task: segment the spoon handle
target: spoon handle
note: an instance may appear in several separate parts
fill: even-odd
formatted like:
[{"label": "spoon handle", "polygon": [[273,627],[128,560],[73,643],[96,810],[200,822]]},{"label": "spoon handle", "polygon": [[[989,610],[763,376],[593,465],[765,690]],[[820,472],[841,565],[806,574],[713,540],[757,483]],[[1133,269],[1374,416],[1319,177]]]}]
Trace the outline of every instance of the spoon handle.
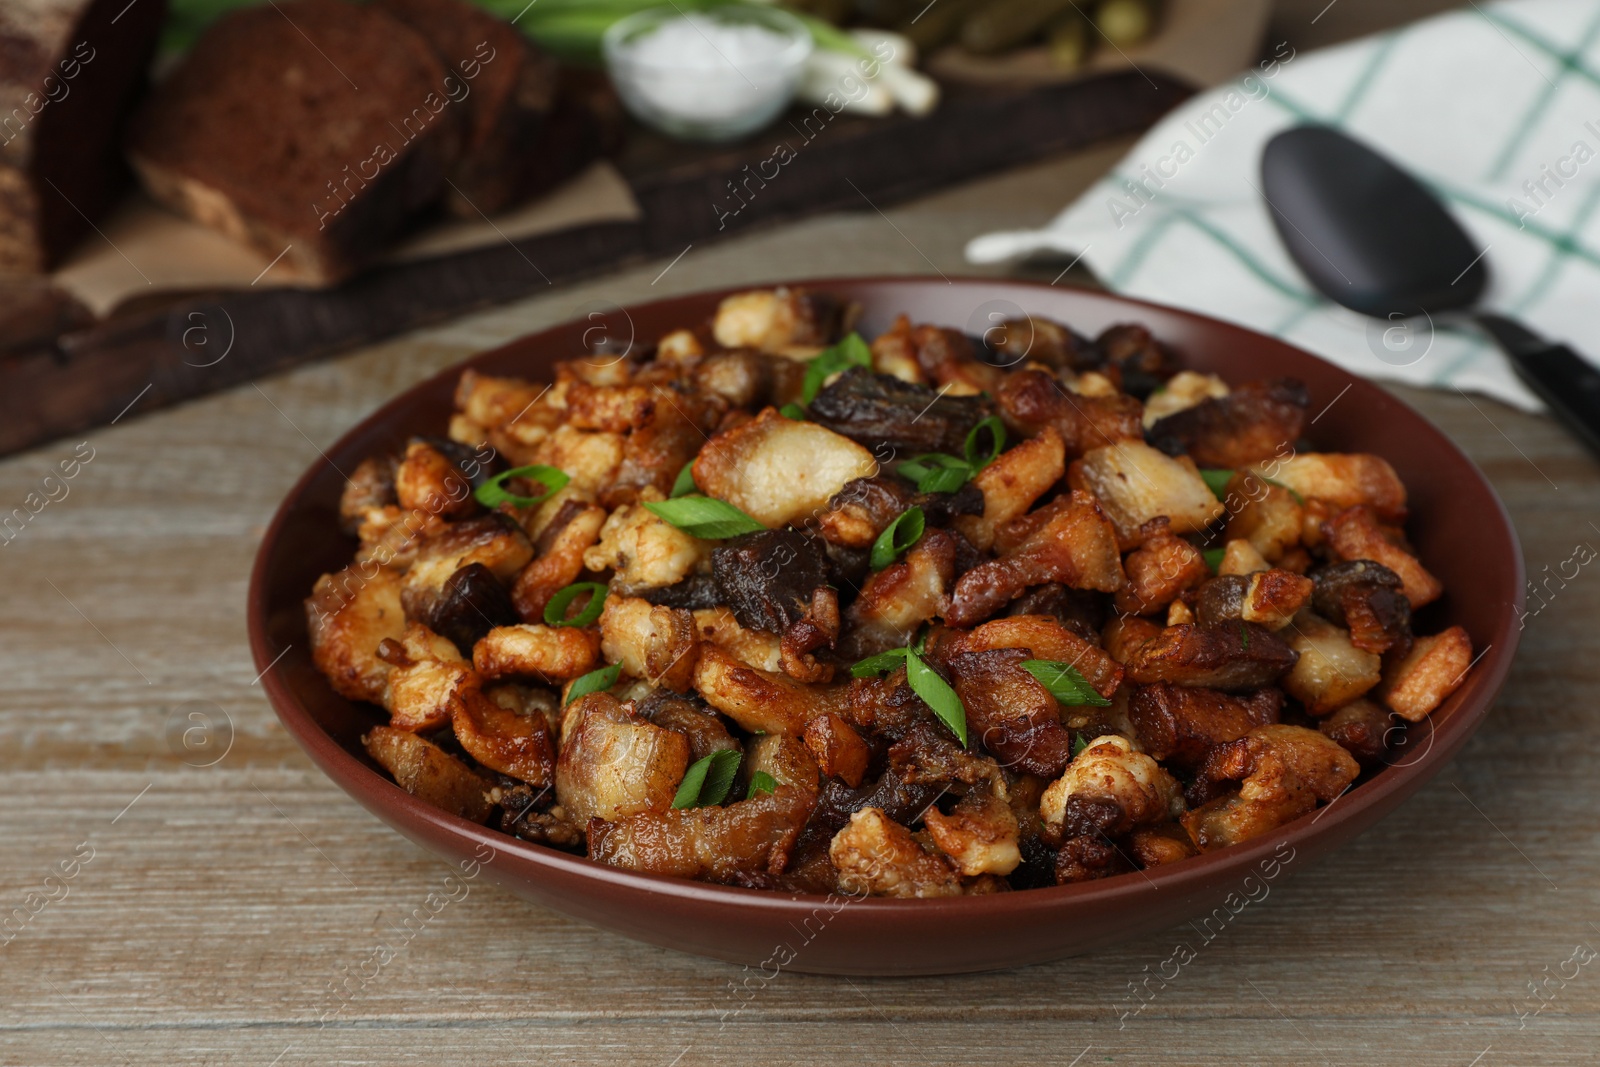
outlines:
[{"label": "spoon handle", "polygon": [[1482,315],[1478,320],[1503,348],[1520,379],[1547,404],[1553,414],[1596,455],[1600,457],[1600,370],[1565,345],[1546,343],[1519,325],[1496,316]]}]

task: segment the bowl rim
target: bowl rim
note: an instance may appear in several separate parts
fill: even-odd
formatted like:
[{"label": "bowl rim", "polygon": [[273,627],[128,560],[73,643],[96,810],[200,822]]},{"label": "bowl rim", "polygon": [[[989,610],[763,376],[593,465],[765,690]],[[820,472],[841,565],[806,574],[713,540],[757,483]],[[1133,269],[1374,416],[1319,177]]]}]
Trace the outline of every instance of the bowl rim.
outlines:
[{"label": "bowl rim", "polygon": [[[963,918],[1000,916],[1145,895],[1180,893],[1187,887],[1199,888],[1230,868],[1245,876],[1287,843],[1292,852],[1297,845],[1346,821],[1365,829],[1382,811],[1363,824],[1359,817],[1399,793],[1401,800],[1433,776],[1482,724],[1509,672],[1521,635],[1512,623],[1525,608],[1526,580],[1519,538],[1503,502],[1475,463],[1429,419],[1374,382],[1278,338],[1190,310],[1085,287],[977,276],[909,275],[823,276],[715,287],[622,306],[628,314],[691,299],[712,300],[760,286],[825,290],[830,287],[974,284],[1013,291],[1070,292],[1140,310],[1187,319],[1206,331],[1260,339],[1325,365],[1349,382],[1349,390],[1395,403],[1415,420],[1418,432],[1431,436],[1465,462],[1495,507],[1493,517],[1513,548],[1509,562],[1515,593],[1508,612],[1499,618],[1489,641],[1469,666],[1469,676],[1448,700],[1457,703],[1442,723],[1427,717],[1427,746],[1415,758],[1386,766],[1372,778],[1269,834],[1174,863],[1088,882],[974,896],[903,899],[789,892],[729,886],[632,871],[526,841],[451,814],[416,798],[351,754],[319,725],[272,667],[283,652],[273,648],[267,630],[268,570],[272,548],[308,488],[347,441],[385,423],[415,395],[454,381],[468,366],[515,346],[534,345],[582,320],[564,320],[471,355],[403,389],[351,427],[306,468],[280,502],[260,542],[251,572],[246,606],[249,643],[266,694],[284,728],[333,782],[368,810],[389,809],[394,827],[407,826],[404,836],[457,839],[467,850],[484,846],[517,858],[528,866],[645,894],[799,916],[833,900],[848,899],[867,915]],[[1337,806],[1344,814],[1321,832],[1316,824]]]}]

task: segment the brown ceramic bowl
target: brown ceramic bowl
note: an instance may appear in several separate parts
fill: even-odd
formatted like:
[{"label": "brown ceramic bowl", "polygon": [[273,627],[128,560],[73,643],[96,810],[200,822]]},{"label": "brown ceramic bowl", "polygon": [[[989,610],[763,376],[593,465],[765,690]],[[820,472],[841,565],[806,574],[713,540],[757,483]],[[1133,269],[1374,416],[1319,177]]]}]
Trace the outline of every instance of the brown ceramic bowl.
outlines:
[{"label": "brown ceramic bowl", "polygon": [[[1179,352],[1188,365],[1234,382],[1274,375],[1296,376],[1308,385],[1316,418],[1307,435],[1319,450],[1374,452],[1390,460],[1408,487],[1412,512],[1409,534],[1447,594],[1423,612],[1419,628],[1430,633],[1452,623],[1465,626],[1480,657],[1464,683],[1430,719],[1413,727],[1396,760],[1329,805],[1266,837],[1165,867],[1085,884],[965,898],[926,900],[852,900],[741,889],[633,873],[512,838],[437,810],[397,788],[365,755],[357,738],[379,718],[375,710],[337,697],[311,663],[301,602],[318,576],[346,566],[355,546],[337,531],[336,509],[343,479],[329,462],[319,460],[296,484],[280,507],[259,550],[249,592],[249,632],[267,693],[287,731],[334,781],[377,816],[422,846],[456,863],[495,852],[482,875],[533,901],[652,943],[746,965],[840,974],[934,974],[1018,966],[1073,955],[1215,912],[1220,921],[1268,882],[1343,845],[1394,809],[1440,769],[1480,725],[1507,673],[1516,647],[1524,584],[1521,551],[1509,519],[1481,473],[1439,430],[1383,389],[1279,341],[1202,316],[1091,291],[982,280],[875,278],[808,282],[862,303],[864,336],[882,332],[898,313],[976,333],[1020,310],[1058,320],[1091,335],[1116,322],[1140,321]],[[541,379],[554,361],[587,353],[595,322],[565,324],[484,353],[413,388],[378,410],[326,452],[346,472],[368,455],[399,448],[412,433],[443,433],[460,369]],[[725,292],[671,298],[627,310],[640,343],[707,318]]]}]

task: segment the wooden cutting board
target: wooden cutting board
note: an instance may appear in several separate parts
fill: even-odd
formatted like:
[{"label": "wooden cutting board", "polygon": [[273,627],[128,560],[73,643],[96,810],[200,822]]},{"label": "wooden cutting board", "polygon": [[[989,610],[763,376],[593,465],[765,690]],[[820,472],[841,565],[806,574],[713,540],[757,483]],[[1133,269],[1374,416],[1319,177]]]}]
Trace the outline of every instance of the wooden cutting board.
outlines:
[{"label": "wooden cutting board", "polygon": [[1144,129],[1192,92],[1174,79],[1130,70],[1063,85],[1024,87],[947,86],[941,106],[929,117],[867,118],[797,110],[755,138],[734,146],[691,146],[632,128],[619,166],[643,212],[637,221],[596,224],[409,263],[384,266],[331,290],[280,289],[165,295],[125,305],[106,320],[59,336],[51,347],[0,357],[0,455],[212,392],[300,363],[626,264],[677,254],[691,244],[831,210],[879,208],[946,185]]}]

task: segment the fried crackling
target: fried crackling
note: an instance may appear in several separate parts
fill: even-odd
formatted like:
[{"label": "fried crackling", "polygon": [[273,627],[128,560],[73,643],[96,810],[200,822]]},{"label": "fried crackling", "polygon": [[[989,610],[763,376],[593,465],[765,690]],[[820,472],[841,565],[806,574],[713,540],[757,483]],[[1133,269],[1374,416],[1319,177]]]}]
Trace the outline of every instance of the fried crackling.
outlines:
[{"label": "fried crackling", "polygon": [[554,779],[555,749],[547,719],[541,713],[523,714],[508,709],[486,696],[477,687],[467,686],[457,691],[451,707],[451,721],[454,735],[465,751],[482,765],[539,787],[551,785]]},{"label": "fried crackling", "polygon": [[391,456],[367,457],[356,467],[343,487],[339,503],[340,528],[346,533],[354,535],[371,512],[398,505],[395,487],[396,462]]},{"label": "fried crackling", "polygon": [[799,788],[780,784],[774,792],[721,806],[676,809],[636,814],[611,821],[590,820],[588,835],[588,858],[631,870],[722,883],[737,883],[752,875],[780,874],[814,804],[814,797]]},{"label": "fried crackling", "polygon": [[1040,615],[1017,615],[989,621],[965,633],[957,634],[939,646],[941,655],[950,656],[962,653],[1011,648],[1027,650],[1032,658],[1066,663],[1076,669],[1100,695],[1109,697],[1116,691],[1123,677],[1124,670],[1109,652],[1087,641],[1052,617]]},{"label": "fried crackling", "polygon": [[1136,829],[1129,834],[1128,849],[1140,868],[1147,869],[1173,863],[1196,855],[1198,851],[1181,824],[1175,822],[1153,827]]},{"label": "fried crackling", "polygon": [[401,788],[426,803],[472,822],[481,823],[487,819],[494,806],[487,796],[491,784],[460,761],[431,742],[409,731],[377,725],[362,738],[363,746],[374,761],[387,770]]},{"label": "fried crackling", "polygon": [[870,749],[851,725],[835,713],[824,713],[811,719],[804,728],[803,741],[824,776],[840,778],[853,788],[859,787],[866,772],[871,755]]},{"label": "fried crackling", "polygon": [[463,690],[478,687],[479,680],[453,643],[416,622],[408,626],[399,640],[387,639],[378,647],[378,655],[391,666],[379,703],[389,712],[391,727],[415,731],[433,729],[450,720],[456,696]]},{"label": "fried crackling", "polygon": [[402,608],[399,575],[370,564],[354,564],[339,572],[319,577],[305,605],[313,662],[338,694],[349,699],[380,702],[391,667],[378,657],[378,648],[386,639],[399,640],[406,630],[406,618]]},{"label": "fried crackling", "polygon": [[802,738],[781,734],[758,734],[746,741],[744,760],[739,771],[742,790],[747,790],[755,772],[762,772],[772,777],[777,783],[796,787],[814,796],[818,791],[820,770]]},{"label": "fried crackling", "polygon": [[1109,657],[1125,667],[1133,662],[1140,649],[1148,643],[1162,636],[1166,629],[1159,622],[1136,616],[1115,616],[1106,625],[1102,632],[1102,646]]},{"label": "fried crackling", "polygon": [[714,644],[701,649],[694,676],[694,687],[711,707],[728,716],[746,730],[797,735],[803,735],[807,723],[813,716],[834,710],[843,703],[845,687],[813,685],[798,682],[781,673],[758,670],[748,666]]},{"label": "fried crackling", "polygon": [[1299,654],[1274,632],[1250,623],[1241,622],[1217,627],[1182,624],[1168,627],[1159,635],[1138,646],[1127,662],[1127,679],[1142,685],[1159,682],[1245,692],[1274,684],[1295,665]]},{"label": "fried crackling", "polygon": [[456,463],[428,442],[414,439],[407,446],[403,459],[395,470],[393,484],[399,506],[406,509],[425,511],[446,518],[456,518],[469,513],[477,507],[472,495],[472,487]]},{"label": "fried crackling", "polygon": [[526,623],[494,628],[473,647],[474,668],[486,680],[514,677],[532,678],[557,684],[594,670],[599,661],[602,637],[591,628],[562,627]]},{"label": "fried crackling", "polygon": [[1237,540],[1247,542],[1266,562],[1277,562],[1290,549],[1299,544],[1305,524],[1305,509],[1290,489],[1264,480],[1260,475],[1247,471],[1234,473],[1224,489],[1223,502],[1228,518],[1224,536],[1231,542]]},{"label": "fried crackling", "polygon": [[1411,722],[1419,721],[1438,707],[1462,682],[1471,663],[1472,651],[1470,638],[1462,626],[1453,626],[1438,634],[1417,638],[1410,652],[1387,671],[1380,694],[1384,702],[1399,716]]},{"label": "fried crackling", "polygon": [[1361,650],[1382,654],[1397,646],[1403,646],[1410,638],[1410,605],[1403,592],[1403,583],[1399,576],[1383,565],[1370,560],[1333,562],[1310,574],[1315,586],[1312,602],[1317,612],[1334,623],[1350,630],[1352,644]]},{"label": "fried crackling", "polygon": [[1129,714],[1143,749],[1156,760],[1169,761],[1181,768],[1197,767],[1215,745],[1245,736],[1252,728],[1277,721],[1282,701],[1279,691],[1265,688],[1247,697],[1232,696],[1215,690],[1160,684],[1136,687],[1129,698]]},{"label": "fried crackling", "polygon": [[785,630],[780,641],[781,666],[784,672],[798,681],[823,684],[833,681],[834,669],[832,664],[818,659],[814,653],[821,649],[835,647],[841,630],[841,621],[837,590],[820,586],[813,591],[811,602],[803,616]]},{"label": "fried crackling", "polygon": [[1034,367],[1025,367],[1005,375],[996,395],[1008,428],[1026,437],[1036,436],[1048,428],[1056,430],[1062,438],[1067,459],[1072,460],[1098,448],[1123,443],[1143,443],[1142,406],[1134,397],[1124,394],[1099,397],[1071,393],[1050,373]]},{"label": "fried crackling", "polygon": [[935,808],[930,808],[924,818],[928,834],[939,850],[949,857],[961,875],[971,877],[987,874],[1002,876],[1010,874],[1021,863],[1018,820],[1007,801],[986,788],[977,788],[969,791],[947,815]]},{"label": "fried crackling", "polygon": [[1336,710],[1318,722],[1319,732],[1336,742],[1348,752],[1365,768],[1381,764],[1390,747],[1390,738],[1399,733],[1390,710],[1371,700],[1357,699]]},{"label": "fried crackling", "polygon": [[1242,576],[1269,569],[1271,565],[1251,541],[1239,538],[1227,540],[1224,549],[1224,554],[1217,573],[1224,576]]},{"label": "fried crackling", "polygon": [[[709,558],[711,546],[672,525],[650,511],[643,503],[664,500],[666,495],[652,487],[640,491],[638,504],[623,504],[611,513],[598,528],[598,543],[591,542],[581,553],[582,565],[591,571],[613,570],[613,587],[618,593],[636,594],[643,590],[673,585],[690,576]],[[574,570],[565,582],[550,590],[551,594],[578,578]]]},{"label": "fried crackling", "polygon": [[1202,531],[1225,510],[1201,477],[1193,460],[1185,456],[1173,458],[1140,441],[1126,441],[1089,451],[1068,469],[1068,483],[1075,489],[1094,494],[1115,528],[1120,546],[1130,548],[1137,544],[1140,529],[1150,520],[1163,516],[1168,517],[1171,532],[1178,535]]},{"label": "fried crackling", "polygon": [[1275,631],[1284,629],[1313,596],[1313,582],[1303,576],[1279,569],[1268,569],[1244,575],[1219,575],[1201,586],[1195,602],[1196,619],[1201,625],[1213,627],[1241,621],[1254,623]]},{"label": "fried crackling", "polygon": [[1145,401],[1142,422],[1147,431],[1162,419],[1193,407],[1209,399],[1226,397],[1230,391],[1226,382],[1217,375],[1185,370],[1179,372],[1167,381],[1162,389],[1150,395]]},{"label": "fried crackling", "polygon": [[782,670],[781,637],[764,631],[746,629],[738,621],[729,608],[719,607],[694,610],[692,616],[697,633],[702,641],[717,646],[745,665],[762,671],[777,672]]},{"label": "fried crackling", "polygon": [[[571,498],[556,514],[539,535],[536,556],[516,577],[512,590],[513,601],[524,621],[535,622],[542,620],[544,608],[557,592],[578,580],[583,571],[586,559],[608,522],[605,509]],[[611,565],[607,559],[601,559],[601,566]]]},{"label": "fried crackling", "polygon": [[1406,490],[1392,466],[1382,457],[1370,454],[1304,453],[1270,460],[1248,468],[1256,475],[1295,492],[1306,502],[1319,501],[1337,511],[1362,504],[1368,506],[1385,522],[1403,522],[1406,516]]},{"label": "fried crackling", "polygon": [[947,658],[953,687],[965,709],[968,731],[1009,770],[1055,777],[1071,760],[1072,739],[1061,723],[1059,703],[1034,676],[1020,666],[1030,655],[1026,649],[1010,648],[958,654]]},{"label": "fried crackling", "polygon": [[668,810],[689,763],[691,744],[683,734],[654,725],[636,715],[607,693],[593,693],[580,698],[566,709],[555,773],[556,797],[569,818],[580,825],[591,818],[611,820],[644,812],[660,812]]},{"label": "fried crackling", "polygon": [[929,530],[903,558],[872,574],[845,614],[850,641],[850,655],[864,655],[907,645],[918,628],[944,610],[948,600],[947,591],[954,577],[959,547],[958,536],[942,529]]},{"label": "fried crackling", "polygon": [[1270,458],[1292,447],[1301,434],[1309,399],[1305,384],[1293,379],[1284,378],[1242,383],[1222,397],[1211,397],[1159,420],[1149,427],[1148,438],[1168,453],[1188,453],[1200,467],[1232,469]]},{"label": "fried crackling", "polygon": [[713,318],[712,331],[717,343],[728,349],[751,348],[773,353],[807,353],[832,343],[848,325],[848,320],[853,317],[848,307],[833,294],[779,287],[774,289],[754,290],[734,294],[722,299]]},{"label": "fried crackling", "polygon": [[501,514],[490,514],[447,524],[419,539],[413,560],[403,579],[402,599],[409,618],[425,618],[451,577],[462,568],[475,563],[484,566],[500,581],[509,581],[533,556],[533,546],[521,528]]},{"label": "fried crackling", "polygon": [[1182,816],[1181,820],[1199,849],[1204,853],[1264,834],[1337,798],[1360,773],[1356,760],[1334,741],[1313,730],[1291,725],[1273,724],[1256,727],[1243,738],[1215,747],[1199,771],[1202,778],[1214,782],[1243,780],[1238,793],[1218,798]]},{"label": "fried crackling", "polygon": [[1381,564],[1400,578],[1402,591],[1412,611],[1437,599],[1443,592],[1442,585],[1403,544],[1399,531],[1382,525],[1375,510],[1364,506],[1356,506],[1340,512],[1326,524],[1327,544],[1333,555],[1343,561],[1370,560]]},{"label": "fried crackling", "polygon": [[708,495],[729,502],[766,527],[779,527],[825,510],[829,500],[851,480],[876,474],[878,464],[872,453],[855,442],[812,422],[793,422],[768,407],[754,420],[717,434],[703,446],[693,466],[695,483]]},{"label": "fried crackling", "polygon": [[1074,588],[1116,593],[1126,583],[1114,528],[1092,495],[1076,489],[1035,511],[1012,520],[997,530],[996,547],[1002,552],[1000,558],[979,564],[956,581],[946,622],[954,626],[971,626],[989,617],[1030,586],[1056,581]]},{"label": "fried crackling", "polygon": [[653,605],[642,599],[612,595],[608,597],[599,621],[601,653],[606,662],[620,664],[626,674],[679,693],[689,691],[697,661],[699,638],[693,614],[685,610]]},{"label": "fried crackling", "polygon": [[1289,643],[1299,654],[1299,658],[1282,682],[1285,691],[1304,705],[1308,713],[1314,716],[1324,715],[1366,693],[1380,682],[1382,661],[1378,655],[1359,649],[1352,643],[1349,632],[1306,610],[1297,615],[1291,627],[1283,633]]},{"label": "fried crackling", "polygon": [[983,494],[984,508],[982,515],[958,517],[953,525],[980,551],[987,551],[993,543],[996,528],[1024,514],[1048,489],[1062,478],[1065,472],[1065,447],[1060,433],[1052,427],[1046,427],[1041,433],[1008,449],[976,475],[973,482]]},{"label": "fried crackling", "polygon": [[1128,582],[1116,595],[1115,604],[1118,613],[1142,615],[1155,614],[1165,609],[1182,593],[1198,586],[1212,577],[1211,570],[1200,551],[1187,541],[1172,534],[1166,517],[1159,517],[1145,524],[1139,535],[1140,545],[1123,560]]},{"label": "fried crackling", "polygon": [[[1064,837],[1076,837],[1096,831],[1114,835],[1125,833],[1137,826],[1161,823],[1180,815],[1185,810],[1178,782],[1150,756],[1136,750],[1130,740],[1113,734],[1093,739],[1070,763],[1061,777],[1046,787],[1040,802],[1040,815],[1046,830]],[[1086,809],[1100,808],[1100,812],[1089,815],[1091,827],[1080,824]]]},{"label": "fried crackling", "polygon": [[924,898],[962,895],[963,889],[954,865],[938,852],[924,847],[906,827],[892,820],[877,807],[867,807],[853,813],[848,822],[833,838],[828,849],[829,858],[838,872],[838,884],[841,891],[852,896],[878,896],[904,898]]}]

